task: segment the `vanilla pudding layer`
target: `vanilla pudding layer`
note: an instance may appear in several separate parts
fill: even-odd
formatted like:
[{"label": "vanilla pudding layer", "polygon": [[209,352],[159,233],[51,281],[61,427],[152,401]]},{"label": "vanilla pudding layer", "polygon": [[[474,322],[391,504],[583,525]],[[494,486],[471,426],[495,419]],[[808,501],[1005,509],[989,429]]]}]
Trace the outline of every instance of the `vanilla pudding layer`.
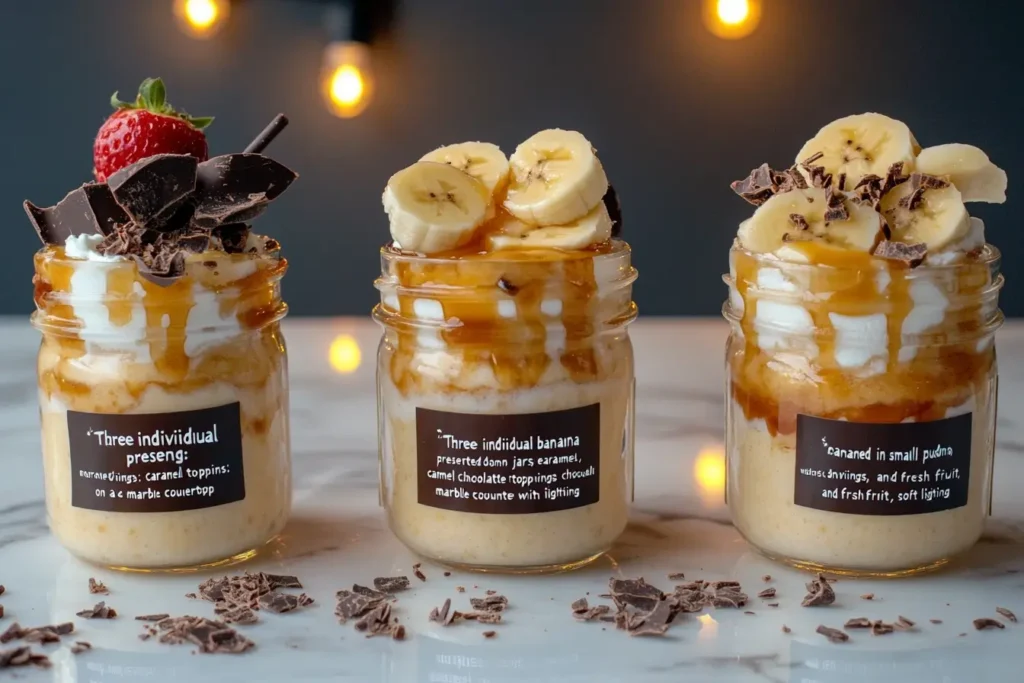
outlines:
[{"label": "vanilla pudding layer", "polygon": [[[632,350],[628,338],[623,336],[605,358],[612,358],[598,380],[578,383],[570,378],[555,378],[530,388],[503,392],[499,387],[478,385],[473,391],[404,392],[390,380],[386,364],[380,368],[380,393],[386,418],[383,444],[382,486],[392,531],[418,554],[444,562],[482,567],[542,567],[567,565],[606,551],[626,527],[631,491],[631,447],[625,438],[633,398]],[[600,403],[600,497],[598,503],[573,509],[532,514],[480,514],[439,509],[418,503],[416,407],[465,413],[514,414],[557,411],[595,404]]]},{"label": "vanilla pudding layer", "polygon": [[799,506],[794,503],[796,462],[795,434],[772,434],[764,420],[745,420],[742,406],[730,400],[728,423],[728,498],[735,526],[750,543],[774,558],[834,569],[870,573],[898,572],[936,565],[972,547],[981,536],[990,501],[996,412],[996,380],[983,381],[964,405],[947,411],[950,417],[968,412],[972,413],[972,439],[968,502],[964,507],[925,514],[885,516],[844,514]]},{"label": "vanilla pudding layer", "polygon": [[[285,312],[277,284],[287,265],[278,258],[210,252],[190,257],[186,275],[165,288],[143,279],[132,261],[66,258],[61,249],[47,249],[37,256],[36,302],[39,309],[32,320],[43,332],[38,369],[48,513],[51,528],[65,546],[85,560],[118,567],[151,569],[192,567],[217,562],[257,549],[283,529],[291,507],[291,488],[286,353],[278,322]],[[72,478],[67,411],[124,415],[190,411],[240,403],[245,498],[239,501],[201,509],[166,512],[111,512],[71,507]]]}]

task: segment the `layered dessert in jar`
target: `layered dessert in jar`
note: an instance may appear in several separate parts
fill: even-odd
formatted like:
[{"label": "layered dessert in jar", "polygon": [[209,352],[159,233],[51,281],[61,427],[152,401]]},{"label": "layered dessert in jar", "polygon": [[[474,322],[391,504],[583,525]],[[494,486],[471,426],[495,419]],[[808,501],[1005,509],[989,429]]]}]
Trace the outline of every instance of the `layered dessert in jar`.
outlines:
[{"label": "layered dessert in jar", "polygon": [[259,153],[287,121],[279,116],[245,152],[208,158],[204,127],[210,122],[172,110],[158,78],[145,81],[134,103],[121,103],[101,129],[95,145],[95,178],[47,209],[26,201],[24,207],[44,246],[35,256],[35,325],[42,333],[38,370],[46,499],[50,528],[62,544],[84,560],[123,569],[183,569],[245,559],[281,531],[290,512],[291,486],[286,352],[279,324],[286,312],[279,286],[287,265],[275,240],[256,234],[248,225],[297,177],[290,169]]},{"label": "layered dessert in jar", "polygon": [[579,132],[554,129],[540,132],[519,145],[509,158],[494,144],[473,142],[441,147],[390,178],[383,196],[393,241],[381,250],[380,302],[373,314],[384,330],[379,353],[378,382],[382,498],[392,530],[408,547],[431,560],[471,569],[522,572],[567,569],[585,564],[607,551],[625,527],[632,490],[633,442],[633,358],[626,326],[637,316],[630,289],[636,277],[628,245],[616,237],[621,220],[618,203],[591,143]]},{"label": "layered dessert in jar", "polygon": [[994,336],[1003,319],[997,303],[1002,282],[999,252],[986,242],[982,220],[969,215],[966,202],[1004,203],[1007,177],[980,149],[960,143],[921,148],[905,124],[877,113],[846,117],[828,124],[800,149],[794,166],[778,171],[765,164],[732,188],[758,208],[740,227],[730,255],[729,299],[723,310],[732,327],[727,354],[727,498],[737,528],[757,548],[769,556],[811,568],[866,575],[890,576],[936,568],[978,541],[989,510],[995,437],[997,372]]}]

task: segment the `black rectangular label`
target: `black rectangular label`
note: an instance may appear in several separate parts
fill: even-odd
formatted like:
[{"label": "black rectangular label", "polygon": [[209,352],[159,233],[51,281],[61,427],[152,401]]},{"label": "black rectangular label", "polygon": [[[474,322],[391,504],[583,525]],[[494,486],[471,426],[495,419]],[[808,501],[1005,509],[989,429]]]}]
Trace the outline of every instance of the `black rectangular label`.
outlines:
[{"label": "black rectangular label", "polygon": [[448,510],[489,514],[529,514],[578,508],[598,502],[600,493],[600,403],[583,407],[543,413],[498,415],[456,413],[417,408],[418,500],[420,504]]},{"label": "black rectangular label", "polygon": [[971,454],[972,414],[967,414],[935,421],[902,423],[860,423],[797,415],[796,463],[794,503],[800,506],[833,512],[864,515],[899,515],[922,514],[964,507],[968,501]]},{"label": "black rectangular label", "polygon": [[192,411],[144,414],[101,414],[67,411],[70,452],[72,506],[92,510],[139,513],[183,511],[212,507],[245,499],[240,407],[238,402],[222,406]]}]

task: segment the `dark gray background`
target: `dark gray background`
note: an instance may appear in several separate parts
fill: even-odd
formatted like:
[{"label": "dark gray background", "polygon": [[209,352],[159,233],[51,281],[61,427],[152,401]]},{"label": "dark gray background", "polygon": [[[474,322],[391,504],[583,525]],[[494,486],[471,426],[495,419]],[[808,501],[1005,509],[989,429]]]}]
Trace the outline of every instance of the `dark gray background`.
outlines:
[{"label": "dark gray background", "polygon": [[278,111],[288,112],[293,124],[272,148],[274,155],[300,172],[302,177],[256,226],[281,239],[292,264],[285,291],[295,315],[366,314],[373,303],[378,248],[388,237],[379,197],[389,175],[439,144],[472,139],[495,141],[507,151],[539,128],[579,128],[596,145],[625,206],[625,227],[641,276],[634,295],[646,314],[714,315],[725,293],[719,278],[735,228],[752,208],[731,193],[727,184],[764,160],[783,166],[822,124],[842,115],[875,109],[906,121],[924,146],[955,141],[977,144],[1010,173],[1010,206],[972,205],[1010,265],[1004,308],[1009,315],[1024,315],[1024,277],[1016,277],[1024,248],[1017,204],[1024,171],[1024,99],[1019,84],[1024,68],[1020,2],[949,0],[765,0],[762,24],[752,36],[735,42],[714,38],[702,25],[698,0],[403,0],[390,35],[375,47],[376,99],[362,117],[346,121],[331,118],[318,97],[317,78],[325,37],[322,5],[298,0],[236,0],[230,27],[209,42],[191,40],[178,31],[170,14],[171,0],[40,0],[0,3],[0,100],[5,152],[0,171],[0,209],[9,257],[0,273],[0,313],[27,313],[31,307],[31,253],[39,244],[20,207],[24,197],[48,206],[90,176],[92,138],[109,111],[108,98],[115,89],[128,96],[147,75],[164,77],[172,102],[195,115],[216,115],[209,133],[212,154],[238,150]]}]

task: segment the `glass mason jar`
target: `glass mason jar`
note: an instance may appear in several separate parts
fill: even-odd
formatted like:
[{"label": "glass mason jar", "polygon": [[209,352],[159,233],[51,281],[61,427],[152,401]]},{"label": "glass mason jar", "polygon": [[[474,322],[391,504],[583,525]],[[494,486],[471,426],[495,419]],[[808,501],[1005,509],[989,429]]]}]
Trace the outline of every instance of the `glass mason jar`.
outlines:
[{"label": "glass mason jar", "polygon": [[168,285],[143,278],[133,260],[82,260],[66,258],[62,248],[46,248],[35,256],[35,325],[42,333],[38,370],[46,499],[50,529],[66,548],[84,560],[118,569],[157,570],[197,568],[247,559],[283,529],[290,512],[291,486],[286,349],[279,325],[287,309],[280,296],[280,281],[287,267],[285,260],[269,255],[208,253],[188,257],[185,275]]},{"label": "glass mason jar", "polygon": [[726,357],[727,389],[727,499],[736,527],[753,546],[768,556],[809,569],[868,576],[895,576],[934,569],[977,543],[990,508],[997,405],[997,370],[994,337],[1004,318],[998,307],[1000,254],[994,247],[988,246],[955,262],[938,258],[917,267],[846,252],[828,262],[816,257],[801,265],[733,248],[724,315],[732,326]]},{"label": "glass mason jar", "polygon": [[626,327],[637,316],[631,293],[636,274],[627,243],[616,241],[606,248],[586,251],[503,251],[435,259],[383,248],[381,276],[376,283],[382,298],[373,315],[384,329],[378,355],[379,443],[382,499],[392,531],[412,550],[429,560],[466,569],[518,572],[558,571],[582,566],[607,551],[626,526],[633,481],[634,377],[632,347]]}]

